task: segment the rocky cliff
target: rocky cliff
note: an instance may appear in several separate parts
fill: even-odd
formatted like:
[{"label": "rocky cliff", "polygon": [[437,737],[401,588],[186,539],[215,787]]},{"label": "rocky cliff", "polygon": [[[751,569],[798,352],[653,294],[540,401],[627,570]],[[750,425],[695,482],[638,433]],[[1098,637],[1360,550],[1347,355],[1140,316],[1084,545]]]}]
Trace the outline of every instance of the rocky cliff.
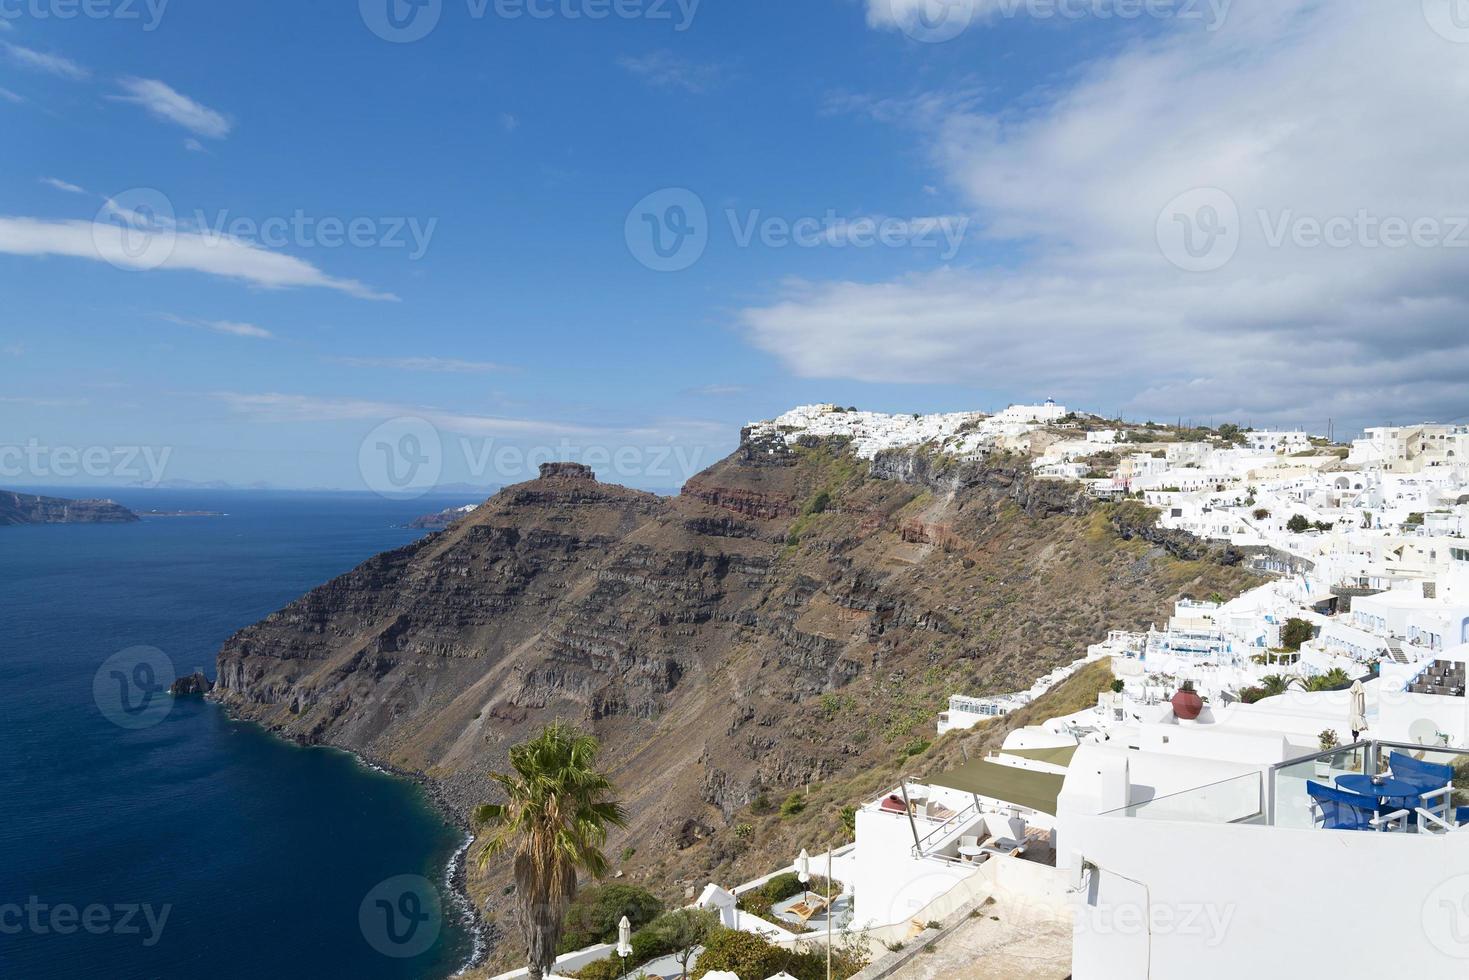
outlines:
[{"label": "rocky cliff", "polygon": [[8,491],[0,491],[0,526],[35,524],[98,523],[129,523],[139,521],[138,515],[111,500],[75,500],[22,494]]},{"label": "rocky cliff", "polygon": [[[629,832],[611,842],[628,875],[667,890],[670,881],[725,880],[779,857],[794,843],[774,809],[789,793],[826,786],[843,801],[842,781],[920,754],[948,694],[1019,690],[1115,628],[1137,628],[1164,619],[1175,597],[1237,591],[1250,580],[1231,555],[1201,546],[1182,556],[1067,484],[1034,480],[1022,456],[960,464],[916,452],[857,459],[838,441],[749,443],[668,499],[601,483],[583,467],[549,466],[538,480],[508,488],[444,531],[363,564],[232,637],[219,653],[216,697],[237,713],[304,742],[344,746],[393,768],[424,775],[457,814],[492,794],[484,776],[504,765],[506,749],[551,719],[568,718],[596,731],[633,818]],[[822,825],[840,835],[837,806]]]}]

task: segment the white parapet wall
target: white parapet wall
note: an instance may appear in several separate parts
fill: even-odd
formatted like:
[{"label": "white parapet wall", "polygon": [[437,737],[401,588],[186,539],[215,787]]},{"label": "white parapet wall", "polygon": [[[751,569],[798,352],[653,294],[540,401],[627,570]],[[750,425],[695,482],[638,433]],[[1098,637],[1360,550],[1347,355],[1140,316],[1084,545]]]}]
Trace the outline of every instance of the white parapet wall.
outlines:
[{"label": "white parapet wall", "polygon": [[1373,977],[1410,975],[1417,980],[1460,980],[1469,974],[1469,832],[1438,836],[1161,821],[1115,816],[1078,817],[1063,845],[1086,862],[1075,899],[1074,980],[1136,980],[1143,977],[1237,980],[1241,977]]}]

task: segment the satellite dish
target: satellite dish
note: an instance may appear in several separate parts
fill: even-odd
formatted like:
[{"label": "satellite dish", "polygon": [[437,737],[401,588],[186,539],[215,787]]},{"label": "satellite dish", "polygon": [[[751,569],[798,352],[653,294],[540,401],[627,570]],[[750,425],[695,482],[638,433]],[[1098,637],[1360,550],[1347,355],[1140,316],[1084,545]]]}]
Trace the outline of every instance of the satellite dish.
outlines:
[{"label": "satellite dish", "polygon": [[1408,731],[1409,740],[1418,744],[1426,745],[1438,741],[1438,726],[1434,722],[1427,719],[1419,719],[1411,724]]}]

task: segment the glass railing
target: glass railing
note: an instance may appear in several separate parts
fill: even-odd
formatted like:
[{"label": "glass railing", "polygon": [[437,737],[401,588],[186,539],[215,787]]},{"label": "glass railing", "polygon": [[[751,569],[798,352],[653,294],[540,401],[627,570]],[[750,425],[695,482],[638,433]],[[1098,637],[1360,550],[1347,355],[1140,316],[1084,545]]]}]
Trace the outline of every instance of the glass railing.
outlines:
[{"label": "glass railing", "polygon": [[1258,823],[1264,820],[1266,799],[1264,777],[1257,771],[1177,793],[1142,801],[1111,811],[1108,815],[1139,819],[1218,824],[1235,823]]},{"label": "glass railing", "polygon": [[1344,775],[1379,772],[1372,760],[1371,746],[1363,743],[1332,750],[1285,763],[1272,771],[1273,787],[1272,802],[1274,826],[1308,828],[1314,825],[1314,819],[1307,784],[1313,782],[1335,788],[1337,779]]},{"label": "glass railing", "polygon": [[1355,774],[1377,775],[1390,773],[1392,753],[1406,753],[1419,760],[1450,766],[1455,769],[1456,803],[1469,802],[1469,750],[1406,743],[1372,741],[1360,743],[1280,764],[1272,769],[1269,780],[1271,824],[1284,827],[1313,827],[1313,816],[1306,783],[1313,782],[1335,787],[1341,776]]}]

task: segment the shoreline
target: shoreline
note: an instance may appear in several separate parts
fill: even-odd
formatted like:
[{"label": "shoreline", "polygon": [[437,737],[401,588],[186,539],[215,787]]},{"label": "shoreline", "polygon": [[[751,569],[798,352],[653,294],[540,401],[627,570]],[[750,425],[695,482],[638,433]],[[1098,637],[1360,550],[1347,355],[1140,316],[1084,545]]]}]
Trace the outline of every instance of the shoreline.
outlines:
[{"label": "shoreline", "polygon": [[455,810],[442,787],[425,774],[401,769],[371,758],[356,750],[328,742],[312,742],[286,735],[265,723],[239,715],[222,701],[211,696],[205,699],[222,710],[230,721],[254,726],[272,738],[303,748],[327,749],[349,755],[360,767],[418,786],[431,810],[447,825],[459,831],[462,837],[444,868],[444,882],[453,910],[471,939],[471,948],[468,958],[446,975],[446,980],[456,977],[485,962],[496,942],[498,932],[483,919],[468,889],[468,852],[476,838],[468,821]]}]

